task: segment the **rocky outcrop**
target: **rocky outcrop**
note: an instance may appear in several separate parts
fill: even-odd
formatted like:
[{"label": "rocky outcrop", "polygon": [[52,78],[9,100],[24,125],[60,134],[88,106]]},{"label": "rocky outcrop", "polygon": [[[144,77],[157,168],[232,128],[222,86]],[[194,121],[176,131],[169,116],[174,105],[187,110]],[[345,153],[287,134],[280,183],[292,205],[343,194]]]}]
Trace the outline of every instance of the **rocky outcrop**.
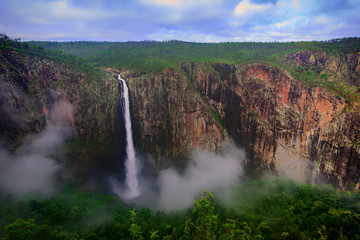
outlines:
[{"label": "rocky outcrop", "polygon": [[110,143],[115,131],[117,101],[119,97],[117,81],[114,80],[110,73],[102,71],[85,70],[79,67],[38,56],[34,56],[13,51],[3,50],[0,53],[0,109],[1,113],[0,128],[0,135],[5,144],[5,148],[14,149],[21,143],[24,136],[42,131],[46,125],[69,125],[74,129],[73,140],[69,142],[69,148],[73,150],[70,154],[68,166],[80,172],[100,155],[110,148]]},{"label": "rocky outcrop", "polygon": [[314,72],[325,74],[327,80],[334,82],[339,82],[344,81],[351,85],[358,87],[360,86],[360,53],[350,53],[339,55],[329,54],[323,51],[305,51],[295,52],[288,54],[286,61],[287,64],[293,67],[298,67],[296,71],[316,71]]}]

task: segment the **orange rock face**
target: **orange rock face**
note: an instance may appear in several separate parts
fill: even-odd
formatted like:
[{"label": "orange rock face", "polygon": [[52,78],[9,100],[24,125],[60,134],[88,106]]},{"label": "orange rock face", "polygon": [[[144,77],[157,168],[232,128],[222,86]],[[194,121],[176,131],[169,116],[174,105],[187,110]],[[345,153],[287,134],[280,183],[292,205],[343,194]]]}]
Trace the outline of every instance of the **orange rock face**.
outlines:
[{"label": "orange rock face", "polygon": [[[342,186],[348,181],[360,182],[359,173],[350,176],[346,173],[360,169],[357,159],[360,155],[359,147],[346,143],[346,136],[354,135],[352,139],[360,136],[360,119],[352,118],[347,120],[353,125],[358,126],[358,131],[346,134],[348,127],[343,125],[347,114],[343,114],[346,105],[344,100],[320,87],[314,88],[306,87],[283,70],[266,64],[255,63],[245,65],[233,66],[222,64],[214,64],[214,68],[219,74],[211,74],[196,66],[185,70],[190,78],[196,82],[196,87],[209,106],[224,118],[226,130],[238,145],[246,148],[253,167],[261,169],[270,169],[288,177],[316,182],[324,178],[335,184]],[[313,64],[321,64],[321,61],[308,55]]]},{"label": "orange rock face", "polygon": [[140,138],[144,145],[144,150],[155,159],[154,162],[157,167],[161,167],[166,166],[166,162],[169,158],[173,159],[171,165],[178,162],[173,160],[178,158],[180,162],[184,161],[184,157],[195,147],[205,148],[214,151],[220,150],[222,141],[226,138],[226,134],[221,127],[211,116],[208,108],[199,96],[189,87],[186,79],[174,69],[169,69],[162,75],[156,75],[153,77],[133,77],[129,76],[127,79],[131,95],[132,113],[134,121],[134,127],[140,129]]},{"label": "orange rock face", "polygon": [[[144,151],[158,159],[154,163],[161,168],[164,157],[173,159],[185,155],[195,147],[205,148],[214,151],[220,150],[222,142],[230,136],[238,146],[246,149],[251,168],[274,171],[285,177],[312,182],[325,180],[342,187],[351,182],[360,184],[360,150],[358,144],[360,137],[360,112],[345,112],[346,106],[345,100],[321,87],[313,88],[307,87],[284,70],[268,64],[256,63],[239,65],[190,63],[182,63],[182,71],[170,69],[151,77],[127,76],[131,93],[133,117],[140,133],[140,137],[144,144]],[[339,65],[338,59],[329,58],[323,53],[300,52],[291,56],[294,65],[301,66],[305,69],[321,68],[346,69]],[[355,71],[358,65],[357,56],[348,56]],[[340,76],[347,76],[345,72],[339,72]]]}]

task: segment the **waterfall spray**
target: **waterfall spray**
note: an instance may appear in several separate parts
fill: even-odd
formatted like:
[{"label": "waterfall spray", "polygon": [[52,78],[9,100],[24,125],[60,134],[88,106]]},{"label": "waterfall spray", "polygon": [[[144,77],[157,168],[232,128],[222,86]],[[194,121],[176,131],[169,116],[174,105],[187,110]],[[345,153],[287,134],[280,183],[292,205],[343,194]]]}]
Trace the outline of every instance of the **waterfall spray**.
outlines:
[{"label": "waterfall spray", "polygon": [[122,86],[122,91],[121,102],[123,114],[125,122],[126,134],[126,150],[127,156],[125,164],[126,168],[126,181],[127,189],[123,197],[127,199],[131,199],[139,196],[140,192],[138,180],[138,171],[136,161],[135,150],[133,142],[131,121],[130,114],[129,91],[125,80],[118,75],[119,82]]}]

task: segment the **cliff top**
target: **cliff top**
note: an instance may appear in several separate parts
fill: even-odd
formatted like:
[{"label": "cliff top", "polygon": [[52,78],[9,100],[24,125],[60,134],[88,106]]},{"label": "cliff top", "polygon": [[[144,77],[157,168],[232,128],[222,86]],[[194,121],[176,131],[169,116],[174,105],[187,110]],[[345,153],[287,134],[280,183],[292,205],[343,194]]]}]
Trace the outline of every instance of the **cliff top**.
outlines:
[{"label": "cliff top", "polygon": [[128,42],[90,42],[86,41],[68,42],[20,42],[16,40],[0,41],[1,50],[10,49],[71,64],[95,73],[94,67],[119,69],[125,71],[129,70],[135,74],[156,74],[166,71],[171,68],[181,69],[181,62],[200,62],[208,64],[221,63],[234,65],[258,62],[262,64],[268,64],[285,70],[295,78],[299,80],[309,87],[324,87],[333,93],[340,96],[349,102],[360,102],[360,80],[360,59],[359,55],[360,49],[360,38],[350,38],[336,39],[328,41],[296,42],[237,42],[215,43],[200,43],[177,41],[158,42],[154,41]]}]

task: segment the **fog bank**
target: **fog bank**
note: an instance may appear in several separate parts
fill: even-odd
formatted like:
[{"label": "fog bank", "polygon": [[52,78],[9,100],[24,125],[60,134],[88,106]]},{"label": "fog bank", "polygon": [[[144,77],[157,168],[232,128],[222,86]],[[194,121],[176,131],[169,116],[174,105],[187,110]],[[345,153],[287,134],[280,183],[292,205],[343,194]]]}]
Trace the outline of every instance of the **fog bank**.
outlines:
[{"label": "fog bank", "polygon": [[6,149],[0,149],[0,163],[1,167],[0,172],[0,190],[10,194],[17,199],[24,197],[28,194],[33,193],[42,196],[49,196],[55,192],[55,175],[60,167],[56,162],[53,155],[63,146],[65,139],[70,133],[70,129],[67,127],[61,127],[48,127],[41,133],[34,135],[28,136],[22,146],[18,148],[14,154],[9,153]]},{"label": "fog bank", "polygon": [[[71,128],[73,121],[73,110],[69,101],[64,97],[59,96],[55,100],[50,110],[50,114],[45,113],[47,116],[47,125],[43,131],[37,134],[30,135],[26,137],[21,146],[16,149],[15,152],[10,152],[4,147],[0,145],[0,191],[7,193],[16,199],[19,199],[29,194],[35,194],[38,196],[48,196],[56,192],[55,183],[56,174],[60,167],[56,160],[56,156],[63,148],[66,140],[71,134]],[[9,116],[16,115],[16,112],[8,111]],[[18,124],[17,120],[14,116],[12,119],[14,124]]]},{"label": "fog bank", "polygon": [[233,145],[225,150],[223,154],[216,154],[202,150],[196,150],[192,153],[191,160],[182,175],[174,169],[170,168],[162,171],[159,176],[158,182],[160,189],[158,209],[171,210],[177,210],[193,206],[193,202],[205,190],[216,191],[228,188],[234,184],[238,183],[240,177],[243,173],[242,163],[245,158],[244,152]]},{"label": "fog bank", "polygon": [[[158,210],[174,211],[188,208],[193,206],[193,201],[199,198],[205,189],[216,193],[225,191],[239,182],[240,178],[243,174],[243,165],[245,158],[245,154],[243,150],[239,149],[233,144],[228,144],[221,153],[217,154],[204,150],[197,149],[192,152],[190,159],[186,167],[180,171],[174,168],[170,168],[160,171],[158,177],[152,178],[140,178],[141,196],[128,202],[133,204],[152,208]],[[123,195],[124,189],[123,184],[110,177],[110,182],[113,192],[121,198],[126,201]]]}]

